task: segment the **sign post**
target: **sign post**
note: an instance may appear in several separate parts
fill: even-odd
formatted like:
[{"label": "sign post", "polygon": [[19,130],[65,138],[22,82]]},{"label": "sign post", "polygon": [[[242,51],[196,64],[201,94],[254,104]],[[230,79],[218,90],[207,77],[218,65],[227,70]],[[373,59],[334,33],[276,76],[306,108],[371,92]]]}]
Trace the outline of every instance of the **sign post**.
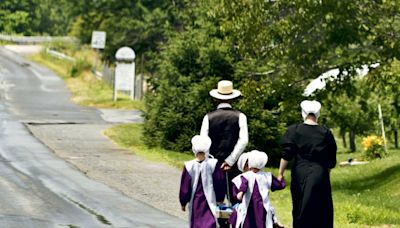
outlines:
[{"label": "sign post", "polygon": [[103,49],[105,48],[106,38],[106,32],[102,31],[94,31],[92,32],[91,43],[91,47],[95,49],[96,49],[96,56],[95,60],[94,69],[96,72],[97,66],[99,52],[99,49]]},{"label": "sign post", "polygon": [[114,89],[114,101],[118,100],[117,99],[118,90],[126,91],[130,91],[130,96],[132,101],[134,99],[135,77],[135,52],[129,47],[123,47],[118,49],[115,56],[117,60],[115,72]]},{"label": "sign post", "polygon": [[97,49],[103,49],[105,48],[106,38],[106,32],[102,31],[93,31],[92,34],[91,43],[91,47]]}]

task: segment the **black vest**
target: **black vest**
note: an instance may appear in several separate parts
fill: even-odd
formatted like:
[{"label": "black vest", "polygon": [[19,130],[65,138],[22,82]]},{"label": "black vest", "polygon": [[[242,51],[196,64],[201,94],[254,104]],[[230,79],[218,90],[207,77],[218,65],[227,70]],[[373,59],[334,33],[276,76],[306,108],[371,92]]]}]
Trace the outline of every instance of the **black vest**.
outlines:
[{"label": "black vest", "polygon": [[209,137],[211,138],[212,142],[210,150],[210,154],[220,161],[226,159],[230,155],[234,148],[238,140],[239,136],[240,127],[239,126],[239,116],[240,112],[233,110],[230,108],[225,108],[221,109],[218,109],[212,112],[208,113],[209,125]]}]

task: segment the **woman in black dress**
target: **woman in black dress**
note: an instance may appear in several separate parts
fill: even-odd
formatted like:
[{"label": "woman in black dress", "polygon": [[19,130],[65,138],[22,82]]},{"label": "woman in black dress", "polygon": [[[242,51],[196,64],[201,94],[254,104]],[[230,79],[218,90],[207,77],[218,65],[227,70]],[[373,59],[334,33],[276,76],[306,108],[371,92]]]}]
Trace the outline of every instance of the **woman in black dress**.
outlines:
[{"label": "woman in black dress", "polygon": [[320,113],[321,104],[317,101],[302,101],[301,106],[304,123],[290,126],[281,140],[283,149],[278,178],[279,180],[283,179],[284,171],[287,167],[288,161],[294,159],[291,175],[291,190],[293,205],[293,228],[333,228],[333,206],[330,181],[330,169],[334,168],[336,164],[336,142],[330,130],[324,126],[318,125],[317,120]]}]

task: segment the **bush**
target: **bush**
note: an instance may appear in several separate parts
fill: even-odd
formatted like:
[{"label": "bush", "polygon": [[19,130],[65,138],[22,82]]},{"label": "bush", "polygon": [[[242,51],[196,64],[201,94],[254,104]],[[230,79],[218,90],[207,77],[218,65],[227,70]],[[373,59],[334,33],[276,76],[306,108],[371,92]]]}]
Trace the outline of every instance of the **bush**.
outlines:
[{"label": "bush", "polygon": [[226,50],[218,39],[212,39],[197,33],[189,33],[184,35],[170,44],[163,53],[162,58],[159,64],[160,68],[157,75],[150,80],[153,91],[146,95],[146,109],[144,127],[144,139],[147,145],[152,146],[160,146],[166,149],[178,151],[189,151],[191,147],[190,140],[193,136],[199,133],[203,116],[208,112],[214,109],[213,100],[208,93],[210,89],[215,87],[221,77],[232,81],[232,67],[230,64],[229,55]]},{"label": "bush", "polygon": [[90,70],[92,66],[91,65],[89,62],[83,59],[77,59],[79,60],[75,61],[70,70],[70,75],[71,77],[75,77],[79,76],[79,74],[86,70]]},{"label": "bush", "polygon": [[382,137],[379,137],[375,135],[369,135],[371,136],[364,137],[362,140],[362,145],[364,150],[364,154],[367,159],[374,159],[383,157],[385,153],[384,148],[384,142]]},{"label": "bush", "polygon": [[294,88],[287,89],[287,82],[280,80],[272,80],[267,75],[265,78],[255,77],[246,72],[258,71],[263,72],[268,69],[259,69],[250,62],[241,63],[235,56],[230,46],[220,39],[197,31],[189,31],[172,40],[161,54],[161,59],[158,63],[159,68],[156,74],[150,80],[152,91],[147,94],[145,102],[146,107],[144,127],[144,142],[150,146],[160,146],[165,149],[177,151],[190,151],[190,140],[194,135],[199,134],[203,117],[207,113],[214,110],[217,105],[209,94],[210,90],[216,88],[218,81],[222,79],[233,81],[234,87],[242,92],[242,96],[232,104],[234,108],[246,114],[248,120],[249,142],[246,151],[256,149],[267,152],[269,159],[269,165],[278,165],[281,154],[279,141],[286,127],[285,123],[291,124],[301,119],[299,110],[293,107],[298,107],[301,91]]}]

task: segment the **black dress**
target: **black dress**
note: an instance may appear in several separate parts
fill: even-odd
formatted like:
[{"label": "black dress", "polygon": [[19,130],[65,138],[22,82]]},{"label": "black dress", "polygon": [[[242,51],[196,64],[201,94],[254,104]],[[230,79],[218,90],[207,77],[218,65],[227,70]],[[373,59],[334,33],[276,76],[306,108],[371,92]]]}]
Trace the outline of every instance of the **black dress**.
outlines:
[{"label": "black dress", "polygon": [[324,126],[316,125],[298,124],[289,127],[282,139],[282,145],[283,149],[282,158],[288,161],[294,158],[294,162],[291,175],[292,179],[291,184],[291,190],[293,205],[293,228],[333,228],[333,206],[330,181],[329,170],[336,165],[336,145],[335,140],[330,130]]}]

